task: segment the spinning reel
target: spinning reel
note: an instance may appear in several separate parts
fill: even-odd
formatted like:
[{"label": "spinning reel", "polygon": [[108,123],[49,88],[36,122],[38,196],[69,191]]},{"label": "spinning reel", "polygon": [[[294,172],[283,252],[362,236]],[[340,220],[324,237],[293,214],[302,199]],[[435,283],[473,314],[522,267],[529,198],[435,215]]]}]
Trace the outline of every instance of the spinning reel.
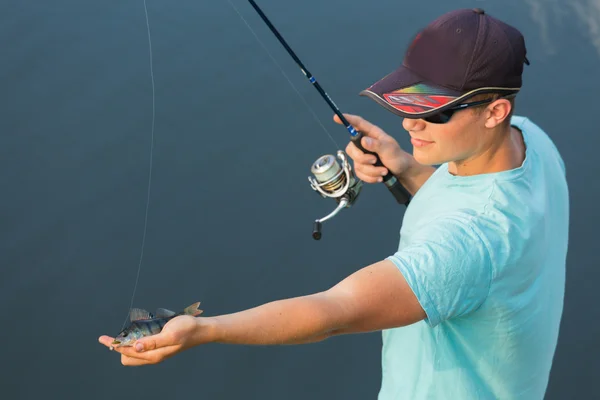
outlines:
[{"label": "spinning reel", "polygon": [[344,152],[340,150],[337,153],[337,157],[341,162],[341,166],[333,155],[326,155],[322,156],[315,161],[311,167],[311,171],[315,178],[309,176],[308,179],[312,188],[324,198],[333,198],[338,204],[334,211],[322,218],[315,221],[312,235],[315,240],[319,240],[322,236],[321,231],[322,223],[338,214],[344,208],[351,207],[358,197],[362,188],[363,182],[356,177],[352,169]]}]

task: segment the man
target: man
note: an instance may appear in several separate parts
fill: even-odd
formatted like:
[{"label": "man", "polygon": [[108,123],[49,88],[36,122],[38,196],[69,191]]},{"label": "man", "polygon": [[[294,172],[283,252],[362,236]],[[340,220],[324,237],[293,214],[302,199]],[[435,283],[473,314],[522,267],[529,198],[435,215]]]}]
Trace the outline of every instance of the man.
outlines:
[{"label": "man", "polygon": [[[562,313],[568,233],[569,205],[564,163],[549,137],[527,118],[513,116],[514,97],[521,89],[523,65],[527,63],[524,39],[518,30],[486,14],[482,9],[453,11],[440,17],[419,33],[408,49],[402,66],[361,93],[402,117],[414,148],[413,157],[401,149],[397,142],[378,127],[357,116],[347,115],[350,122],[367,136],[363,141],[364,148],[378,153],[385,167],[372,166],[375,158],[348,144],[346,151],[353,160],[358,178],[375,184],[389,169],[414,197],[405,212],[398,252],[353,274],[325,292],[278,301],[229,315],[199,318],[184,316],[172,319],[158,335],[139,340],[136,347],[118,349],[125,365],[154,364],[193,346],[211,342],[246,344],[295,344],[320,341],[335,335],[383,330],[382,383],[378,399],[543,399],[546,390]],[[99,340],[109,347],[112,338],[103,335]]]}]

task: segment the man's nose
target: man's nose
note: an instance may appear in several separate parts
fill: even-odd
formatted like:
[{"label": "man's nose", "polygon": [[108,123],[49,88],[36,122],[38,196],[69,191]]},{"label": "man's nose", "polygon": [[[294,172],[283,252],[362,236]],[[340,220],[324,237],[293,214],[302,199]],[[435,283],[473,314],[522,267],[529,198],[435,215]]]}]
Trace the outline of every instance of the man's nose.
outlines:
[{"label": "man's nose", "polygon": [[420,119],[416,119],[404,118],[403,123],[403,128],[408,131],[419,131],[424,129],[426,124],[424,120]]}]

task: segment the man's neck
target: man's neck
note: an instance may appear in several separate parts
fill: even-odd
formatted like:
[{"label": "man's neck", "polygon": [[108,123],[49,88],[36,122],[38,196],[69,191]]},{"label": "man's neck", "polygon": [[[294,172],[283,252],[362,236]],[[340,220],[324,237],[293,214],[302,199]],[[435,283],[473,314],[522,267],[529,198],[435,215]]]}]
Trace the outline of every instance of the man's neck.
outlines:
[{"label": "man's neck", "polygon": [[521,166],[525,158],[525,153],[526,149],[523,137],[521,131],[514,127],[510,126],[507,131],[495,136],[499,139],[490,144],[484,151],[468,159],[449,163],[449,172],[455,175],[462,176],[466,176],[498,172],[515,169]]}]

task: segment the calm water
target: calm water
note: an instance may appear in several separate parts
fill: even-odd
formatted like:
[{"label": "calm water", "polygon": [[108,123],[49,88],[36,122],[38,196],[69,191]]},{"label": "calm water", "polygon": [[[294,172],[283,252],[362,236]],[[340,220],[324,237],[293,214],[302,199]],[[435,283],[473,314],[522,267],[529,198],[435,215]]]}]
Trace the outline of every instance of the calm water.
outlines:
[{"label": "calm water", "polygon": [[[96,342],[100,334],[116,334],[126,316],[136,274],[143,234],[151,142],[152,95],[146,22],[142,0],[114,2],[71,0],[0,0],[0,188],[0,301],[3,311],[0,385],[3,399],[57,398],[66,399],[151,398],[252,399],[375,399],[380,383],[380,333],[346,336],[311,345],[269,348],[213,345],[197,348],[152,368],[123,368],[117,356]],[[334,204],[314,194],[307,179],[312,161],[337,149],[226,0],[172,2],[147,0],[153,47],[156,105],[153,169],[145,252],[135,306],[151,309],[162,307],[178,309],[200,300],[207,315],[232,312],[280,298],[306,294],[328,288],[346,275],[395,251],[403,212],[383,186],[366,186],[357,205],[326,224],[321,242],[311,239],[312,221],[332,211]],[[597,199],[600,192],[597,163],[598,135],[596,94],[600,89],[600,0],[452,1],[391,2],[342,0],[290,2],[263,0],[260,5],[343,111],[364,115],[397,136],[404,147],[411,148],[399,119],[356,93],[400,64],[403,49],[415,31],[452,8],[479,7],[519,27],[526,37],[530,61],[517,110],[545,128],[561,150],[567,166],[573,205],[565,313],[547,399],[599,399],[597,353],[600,331],[597,282],[600,277],[596,253]],[[233,0],[341,147],[348,141],[346,129],[331,122],[332,113],[245,1]]]}]

